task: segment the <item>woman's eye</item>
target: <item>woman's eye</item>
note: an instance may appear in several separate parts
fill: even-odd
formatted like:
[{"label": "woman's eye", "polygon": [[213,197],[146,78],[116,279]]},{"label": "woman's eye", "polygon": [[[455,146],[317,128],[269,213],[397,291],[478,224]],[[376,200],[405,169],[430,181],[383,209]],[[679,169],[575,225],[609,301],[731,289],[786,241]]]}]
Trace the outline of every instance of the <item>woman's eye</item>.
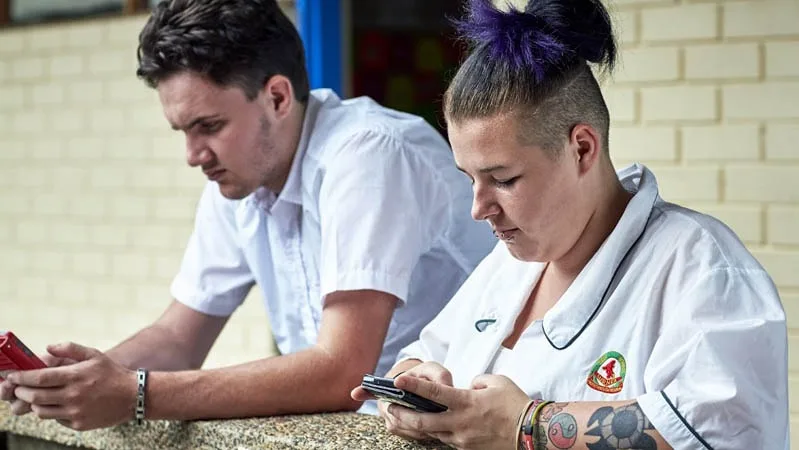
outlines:
[{"label": "woman's eye", "polygon": [[506,188],[511,186],[521,177],[517,176],[506,180],[495,180],[495,184],[499,187],[502,188]]}]

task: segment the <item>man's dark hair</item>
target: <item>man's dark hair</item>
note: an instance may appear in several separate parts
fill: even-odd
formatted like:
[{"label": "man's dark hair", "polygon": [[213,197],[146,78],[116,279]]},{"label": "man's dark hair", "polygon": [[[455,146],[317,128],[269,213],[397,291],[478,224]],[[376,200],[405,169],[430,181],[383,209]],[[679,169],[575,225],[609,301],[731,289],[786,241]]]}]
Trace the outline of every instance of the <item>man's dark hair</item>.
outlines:
[{"label": "man's dark hair", "polygon": [[221,86],[238,86],[251,101],[273,75],[284,75],[290,80],[297,100],[305,104],[309,95],[309,86],[302,41],[295,27],[274,0],[163,0],[155,8],[139,36],[137,75],[151,87],[157,87],[159,82],[179,72],[189,71],[203,75]]},{"label": "man's dark hair", "polygon": [[456,122],[477,118],[485,118],[502,113],[512,113],[519,120],[519,141],[540,146],[552,156],[557,157],[575,125],[580,123],[589,124],[602,135],[604,151],[608,151],[609,114],[597,81],[589,65],[594,62],[612,72],[617,50],[608,12],[599,0],[529,0],[525,10],[500,11],[488,0],[471,0],[469,17],[458,24],[461,34],[471,42],[471,53],[458,70],[445,95],[444,106],[446,120]]}]

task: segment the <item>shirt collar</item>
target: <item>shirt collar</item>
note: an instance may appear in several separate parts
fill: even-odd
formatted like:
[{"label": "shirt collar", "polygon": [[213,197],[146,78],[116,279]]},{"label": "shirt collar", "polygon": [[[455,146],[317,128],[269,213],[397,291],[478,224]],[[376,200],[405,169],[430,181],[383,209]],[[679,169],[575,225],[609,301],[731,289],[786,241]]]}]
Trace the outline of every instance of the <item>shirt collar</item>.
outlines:
[{"label": "shirt collar", "polygon": [[267,211],[270,211],[274,205],[280,202],[287,202],[296,205],[302,205],[302,170],[303,162],[314,127],[316,119],[322,103],[311,94],[306,106],[300,140],[296,150],[286,182],[280,194],[276,196],[274,193],[263,187],[258,188],[253,195],[254,201]]},{"label": "shirt collar", "polygon": [[618,270],[627,255],[644,232],[658,194],[657,184],[654,175],[644,166],[636,164],[618,172],[621,183],[629,191],[635,193],[615,228],[557,303],[544,317],[543,329],[549,341],[555,348],[562,349],[567,347],[580,335],[597,313],[607,291],[611,289]]}]

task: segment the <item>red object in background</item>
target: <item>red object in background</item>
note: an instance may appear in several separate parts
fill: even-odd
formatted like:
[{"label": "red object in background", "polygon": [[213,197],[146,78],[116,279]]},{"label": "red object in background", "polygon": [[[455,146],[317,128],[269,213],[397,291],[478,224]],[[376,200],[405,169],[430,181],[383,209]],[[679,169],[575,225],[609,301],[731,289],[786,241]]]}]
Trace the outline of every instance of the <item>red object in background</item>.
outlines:
[{"label": "red object in background", "polygon": [[0,380],[2,380],[7,373],[22,370],[30,370],[48,367],[20,341],[11,331],[0,333]]},{"label": "red object in background", "polygon": [[357,53],[356,58],[358,62],[359,69],[379,71],[384,71],[388,69],[390,64],[388,37],[381,33],[368,31],[361,33],[356,37],[357,47],[356,51]]}]

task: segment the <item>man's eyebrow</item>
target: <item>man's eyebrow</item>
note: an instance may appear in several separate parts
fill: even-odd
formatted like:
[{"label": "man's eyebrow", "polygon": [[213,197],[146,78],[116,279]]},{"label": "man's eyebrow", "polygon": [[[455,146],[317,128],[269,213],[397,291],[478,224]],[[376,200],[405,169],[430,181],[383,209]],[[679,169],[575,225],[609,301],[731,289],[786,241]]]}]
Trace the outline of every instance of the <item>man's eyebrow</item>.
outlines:
[{"label": "man's eyebrow", "polygon": [[172,129],[177,131],[178,130],[188,130],[192,128],[198,124],[202,122],[213,120],[218,118],[218,115],[210,115],[208,116],[201,116],[196,118],[187,125],[182,127],[174,124],[172,125]]},{"label": "man's eyebrow", "polygon": [[[490,173],[496,171],[508,169],[508,167],[504,165],[493,165],[495,166],[491,166],[479,169],[478,170],[479,173]],[[456,168],[460,171],[464,173],[466,173],[466,171],[462,168],[461,167],[456,165]]]}]

